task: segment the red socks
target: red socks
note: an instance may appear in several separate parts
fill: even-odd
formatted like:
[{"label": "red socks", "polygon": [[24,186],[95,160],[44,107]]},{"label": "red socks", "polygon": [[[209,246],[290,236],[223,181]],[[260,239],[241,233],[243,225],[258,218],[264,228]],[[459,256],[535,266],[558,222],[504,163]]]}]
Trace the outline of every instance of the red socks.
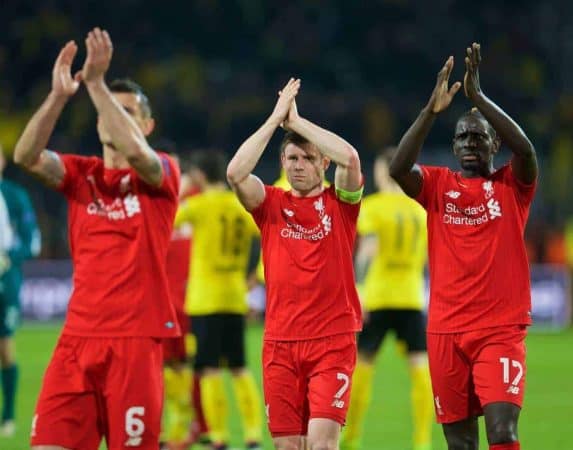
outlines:
[{"label": "red socks", "polygon": [[491,445],[489,446],[489,450],[520,450],[520,446],[519,442],[514,442],[510,443],[498,444]]}]

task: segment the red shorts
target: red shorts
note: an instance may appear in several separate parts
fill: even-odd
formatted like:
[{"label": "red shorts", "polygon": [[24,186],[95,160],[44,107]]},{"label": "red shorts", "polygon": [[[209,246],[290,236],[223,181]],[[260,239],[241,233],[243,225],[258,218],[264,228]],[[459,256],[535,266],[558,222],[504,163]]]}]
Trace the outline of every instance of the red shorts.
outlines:
[{"label": "red shorts", "polygon": [[162,347],[159,339],[149,338],[93,338],[61,335],[43,379],[43,384],[36,408],[31,435],[31,446],[53,445],[71,449],[97,450],[104,435],[110,450],[126,449],[157,450],[158,446],[163,397]]},{"label": "red shorts", "polygon": [[190,330],[190,321],[187,315],[182,311],[177,310],[176,313],[177,320],[179,324],[181,332],[181,336],[173,338],[167,338],[163,339],[163,349],[164,361],[168,363],[173,361],[180,362],[184,362],[187,358],[186,339],[186,335]]},{"label": "red shorts", "polygon": [[494,402],[507,402],[522,406],[524,392],[526,369],[525,359],[526,355],[525,344],[526,326],[515,325],[451,334],[438,334],[428,333],[427,338],[429,362],[437,421],[441,423],[451,423],[483,414],[483,406]]},{"label": "red shorts", "polygon": [[350,397],[352,375],[356,364],[356,336],[352,333],[302,341],[265,341],[263,347],[263,383],[268,425],[272,436],[306,435],[309,420],[315,418],[328,418],[344,425]]}]

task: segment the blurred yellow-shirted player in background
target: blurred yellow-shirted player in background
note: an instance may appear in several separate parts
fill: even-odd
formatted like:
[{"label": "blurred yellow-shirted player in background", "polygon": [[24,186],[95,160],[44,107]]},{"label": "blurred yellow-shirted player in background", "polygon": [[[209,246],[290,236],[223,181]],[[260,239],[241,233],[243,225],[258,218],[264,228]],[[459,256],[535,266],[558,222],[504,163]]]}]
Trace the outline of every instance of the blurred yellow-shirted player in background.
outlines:
[{"label": "blurred yellow-shirted player in background", "polygon": [[424,269],[427,257],[426,213],[419,204],[405,195],[400,188],[389,176],[388,165],[395,149],[389,148],[382,151],[375,161],[374,178],[378,192],[364,198],[358,221],[358,231],[360,238],[356,256],[355,266],[357,281],[361,285],[360,294],[365,313],[363,330],[358,338],[358,360],[353,379],[350,407],[341,445],[343,449],[352,450],[361,448],[363,422],[371,397],[375,357],[387,332],[394,331],[400,344],[404,343],[408,358],[411,381],[411,400],[413,423],[413,450],[429,450],[431,443],[431,426],[433,418],[433,405],[426,349],[424,307]]},{"label": "blurred yellow-shirted player in background", "polygon": [[190,169],[191,177],[201,190],[200,194],[189,198],[183,202],[176,215],[175,227],[189,222],[193,228],[193,249],[191,257],[190,282],[186,295],[186,312],[190,315],[192,332],[196,338],[197,348],[194,367],[201,375],[200,383],[202,404],[214,449],[226,449],[229,441],[228,416],[228,403],[223,381],[222,367],[226,367],[231,370],[233,386],[243,424],[244,438],[249,449],[260,449],[262,437],[262,400],[252,374],[246,366],[245,355],[245,316],[247,312],[247,271],[252,241],[258,234],[258,230],[251,216],[244,209],[226,183],[226,162],[222,153],[214,151],[198,151],[191,154]]}]

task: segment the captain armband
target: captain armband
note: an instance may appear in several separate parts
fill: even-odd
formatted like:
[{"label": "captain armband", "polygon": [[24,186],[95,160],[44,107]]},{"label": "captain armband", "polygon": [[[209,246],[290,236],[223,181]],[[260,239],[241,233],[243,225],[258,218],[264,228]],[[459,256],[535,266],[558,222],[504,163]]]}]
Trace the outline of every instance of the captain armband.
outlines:
[{"label": "captain armband", "polygon": [[362,185],[359,190],[352,192],[336,187],[336,194],[337,198],[346,203],[353,204],[359,203],[362,198],[364,189],[364,185]]}]

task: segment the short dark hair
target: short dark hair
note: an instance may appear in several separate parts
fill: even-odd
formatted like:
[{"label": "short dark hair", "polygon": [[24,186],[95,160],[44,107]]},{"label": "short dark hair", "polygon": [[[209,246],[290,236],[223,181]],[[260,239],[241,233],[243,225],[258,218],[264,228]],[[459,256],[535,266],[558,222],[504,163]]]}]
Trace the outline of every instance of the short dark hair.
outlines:
[{"label": "short dark hair", "polygon": [[296,144],[294,145],[300,146],[311,143],[307,139],[300,135],[292,131],[287,131],[283,137],[280,146],[280,153],[282,154],[289,143]]},{"label": "short dark hair", "polygon": [[136,94],[139,98],[139,102],[141,111],[143,116],[147,118],[152,117],[152,111],[150,103],[148,98],[139,84],[128,78],[122,78],[113,80],[109,85],[110,92],[121,93],[129,93]]},{"label": "short dark hair", "polygon": [[461,115],[458,119],[456,123],[466,118],[471,117],[479,119],[485,121],[487,124],[491,134],[494,138],[498,135],[493,127],[483,115],[479,110],[478,108],[474,107],[472,107],[472,108]]},{"label": "short dark hair", "polygon": [[196,150],[191,152],[189,159],[189,168],[196,168],[202,171],[205,175],[208,182],[212,183],[217,182],[226,181],[226,170],[227,162],[225,154],[218,150]]}]

